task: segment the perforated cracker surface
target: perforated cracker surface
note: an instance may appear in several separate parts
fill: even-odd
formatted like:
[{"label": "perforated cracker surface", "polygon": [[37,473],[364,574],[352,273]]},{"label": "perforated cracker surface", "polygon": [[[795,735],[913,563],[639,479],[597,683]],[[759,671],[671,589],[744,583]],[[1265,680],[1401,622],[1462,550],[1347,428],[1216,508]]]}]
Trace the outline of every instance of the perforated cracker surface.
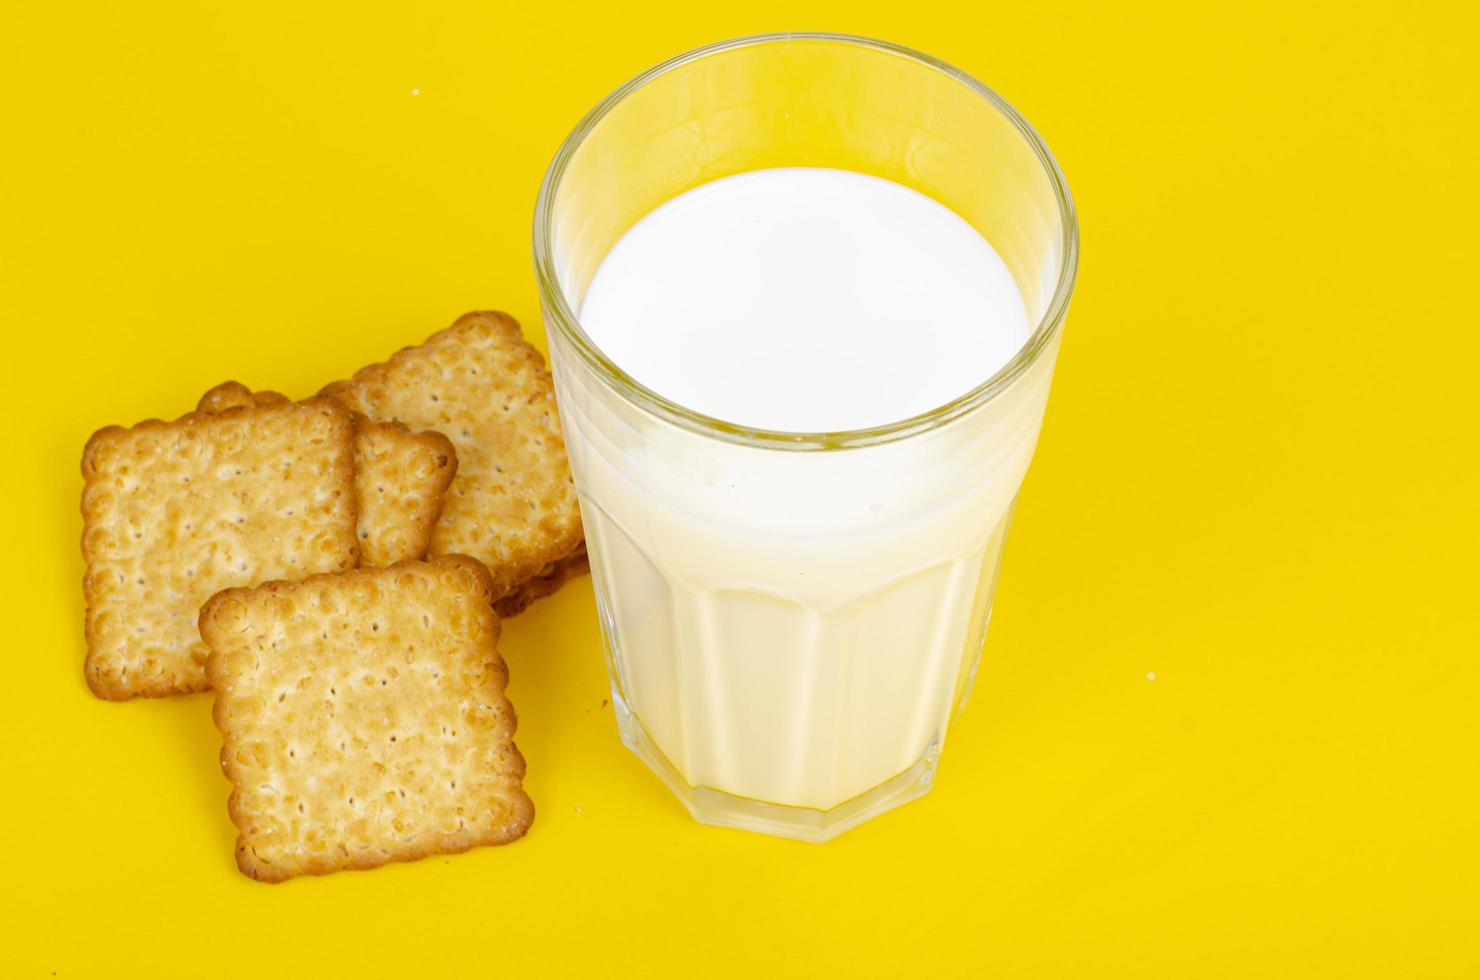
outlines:
[{"label": "perforated cracker surface", "polygon": [[352,568],[357,561],[351,415],[340,404],[320,399],[298,404],[285,402],[230,410],[218,415],[192,413],[170,423],[149,419],[129,429],[110,427],[95,433],[84,449],[82,502],[87,683],[98,696],[120,701],[136,695],[159,696],[205,690],[205,649],[196,627],[200,604],[222,588]]},{"label": "perforated cracker surface", "polygon": [[363,564],[385,566],[405,558],[425,558],[458,466],[455,448],[447,437],[434,431],[413,432],[403,423],[371,420],[358,418],[355,445],[357,499],[360,507],[359,530]]},{"label": "perforated cracker surface", "polygon": [[508,674],[496,648],[500,625],[491,608],[492,581],[480,563],[459,555],[432,560],[223,592],[202,609],[200,629],[212,649],[207,670],[216,695],[215,720],[223,735],[222,764],[233,788],[229,810],[239,832],[237,862],[244,874],[263,881],[377,865],[511,841],[524,835],[533,818],[533,806],[521,786],[525,764],[512,739],[517,720],[504,692]]},{"label": "perforated cracker surface", "polygon": [[[457,454],[451,442],[438,431],[414,432],[397,421],[375,421],[357,415],[355,438],[355,486],[358,508],[358,529],[362,565],[386,566],[402,559],[425,557],[449,487],[457,470]],[[215,412],[251,404],[276,404],[288,401],[285,396],[269,391],[254,392],[234,380],[216,387],[201,397],[199,410]]]},{"label": "perforated cracker surface", "polygon": [[468,313],[421,345],[402,350],[383,363],[364,368],[350,380],[331,384],[323,393],[372,418],[397,420],[413,427],[442,431],[456,447],[460,467],[431,540],[430,554],[465,553],[483,561],[493,574],[498,595],[504,595],[570,554],[583,542],[578,506],[561,435],[551,379],[539,352],[523,339],[517,322],[501,312]]}]

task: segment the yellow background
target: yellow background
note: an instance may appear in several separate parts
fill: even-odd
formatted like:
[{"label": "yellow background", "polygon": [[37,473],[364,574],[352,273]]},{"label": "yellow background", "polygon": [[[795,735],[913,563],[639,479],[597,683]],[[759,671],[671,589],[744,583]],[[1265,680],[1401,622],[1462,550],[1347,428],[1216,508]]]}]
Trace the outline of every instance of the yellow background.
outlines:
[{"label": "yellow background", "polygon": [[[1476,119],[1475,20],[1424,4],[1009,5],[771,1],[658,8],[627,4],[7,4],[0,16],[0,369],[3,373],[4,667],[0,721],[0,976],[122,976],[959,975],[1006,977],[1465,977],[1479,973],[1477,511]],[[1038,457],[1022,494],[977,695],[954,727],[934,793],[820,848],[696,825],[616,738],[588,580],[508,625],[504,645],[538,819],[526,841],[452,858],[267,887],[236,873],[208,697],[119,705],[93,700],[82,683],[78,454],[93,428],[186,412],[205,388],[227,377],[300,395],[480,307],[504,307],[541,335],[528,241],[534,194],[546,163],[577,118],[618,82],[664,57],[723,36],[793,27],[861,32],[916,46],[973,72],[1023,110],[1057,153],[1080,205],[1085,255]]]}]

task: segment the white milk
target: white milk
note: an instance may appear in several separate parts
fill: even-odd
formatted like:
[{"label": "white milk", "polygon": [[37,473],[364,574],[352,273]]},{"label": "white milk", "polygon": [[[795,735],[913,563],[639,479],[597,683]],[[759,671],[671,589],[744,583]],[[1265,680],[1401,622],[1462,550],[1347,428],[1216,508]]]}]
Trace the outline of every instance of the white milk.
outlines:
[{"label": "white milk", "polygon": [[[919,793],[929,784],[952,705],[968,686],[986,623],[1011,504],[1033,451],[1054,360],[1050,350],[998,397],[956,421],[908,438],[863,448],[804,452],[740,445],[672,425],[620,398],[552,336],[566,442],[579,487],[624,736],[673,781],[773,804],[827,811],[877,788],[881,796],[860,801],[858,819]],[[872,426],[929,411],[983,383],[1019,350],[1031,330],[1023,302],[1006,267],[984,238],[950,210],[914,191],[881,179],[836,170],[790,168],[741,174],[698,187],[664,204],[631,228],[605,259],[579,308],[582,327],[611,360],[643,384],[690,409],[749,427],[818,432]],[[784,817],[731,817],[685,795],[700,817],[823,838],[840,827],[799,829]]]},{"label": "white milk", "polygon": [[582,326],[605,354],[645,386],[690,409],[746,427],[805,432],[842,431],[895,422],[933,409],[978,386],[1015,354],[1030,332],[1025,306],[1005,264],[982,236],[953,211],[920,193],[879,177],[820,168],[781,168],[747,173],[707,183],[664,204],[635,224],[604,259],[579,310]]}]

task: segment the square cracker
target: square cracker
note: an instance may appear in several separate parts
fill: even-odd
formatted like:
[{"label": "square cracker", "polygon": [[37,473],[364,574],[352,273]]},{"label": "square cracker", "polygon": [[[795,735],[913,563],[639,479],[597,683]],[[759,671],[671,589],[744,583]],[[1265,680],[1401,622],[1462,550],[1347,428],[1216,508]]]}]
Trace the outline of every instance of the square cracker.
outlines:
[{"label": "square cracker", "polygon": [[200,629],[211,649],[207,670],[217,697],[213,716],[223,736],[222,764],[233,789],[228,809],[239,832],[235,856],[242,873],[274,883],[296,875],[365,868],[512,841],[526,834],[534,809],[521,784],[526,765],[512,739],[517,719],[505,695],[507,670],[496,648],[500,625],[491,607],[493,582],[482,564],[463,556],[447,556],[430,562],[406,561],[393,566],[222,592],[201,609]]},{"label": "square cracker", "polygon": [[192,413],[170,423],[151,419],[128,429],[108,426],[94,434],[84,450],[82,503],[87,683],[97,696],[120,701],[138,695],[154,697],[205,690],[205,648],[195,626],[201,603],[223,588],[353,568],[357,561],[352,416],[342,405],[323,398],[299,404],[285,402],[237,409],[218,415]]},{"label": "square cracker", "polygon": [[[358,531],[362,565],[385,566],[406,558],[425,558],[433,530],[444,505],[446,492],[457,470],[457,455],[451,441],[437,431],[414,432],[399,422],[373,421],[361,415],[355,415],[355,490],[358,508]],[[231,380],[207,392],[200,400],[198,411],[216,413],[238,406],[288,403],[285,395],[269,391],[254,392],[237,382]]]},{"label": "square cracker", "polygon": [[361,369],[352,379],[329,385],[321,392],[374,419],[388,419],[445,433],[456,447],[460,468],[432,537],[430,555],[461,553],[480,559],[493,574],[498,597],[508,595],[555,564],[575,554],[583,542],[578,505],[560,430],[552,381],[539,352],[523,339],[518,323],[504,313],[478,312],[466,314],[419,346],[403,349],[387,361]]}]

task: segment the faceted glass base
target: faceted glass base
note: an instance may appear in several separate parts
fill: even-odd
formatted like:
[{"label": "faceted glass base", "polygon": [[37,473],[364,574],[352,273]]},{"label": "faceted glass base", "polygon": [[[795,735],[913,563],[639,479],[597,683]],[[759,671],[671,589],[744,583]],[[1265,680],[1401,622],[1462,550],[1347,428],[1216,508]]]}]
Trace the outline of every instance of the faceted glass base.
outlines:
[{"label": "faceted glass base", "polygon": [[615,684],[611,694],[622,741],[659,776],[699,822],[818,843],[825,842],[863,822],[925,794],[932,786],[939,754],[937,741],[931,743],[925,756],[909,768],[874,788],[827,810],[783,805],[736,796],[712,788],[691,786],[653,742]]}]

